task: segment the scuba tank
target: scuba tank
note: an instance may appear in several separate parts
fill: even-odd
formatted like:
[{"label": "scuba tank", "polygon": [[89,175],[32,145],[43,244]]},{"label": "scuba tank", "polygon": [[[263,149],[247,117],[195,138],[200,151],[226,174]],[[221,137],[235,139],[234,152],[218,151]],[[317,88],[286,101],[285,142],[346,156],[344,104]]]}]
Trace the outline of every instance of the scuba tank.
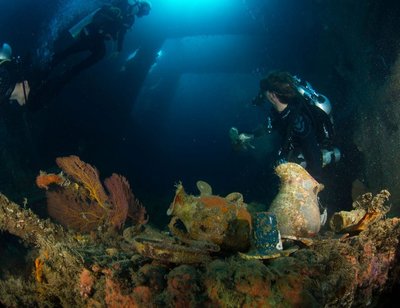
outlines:
[{"label": "scuba tank", "polygon": [[84,28],[92,22],[95,15],[101,8],[98,8],[98,9],[94,11],[85,17],[75,25],[68,30],[68,31],[74,39],[76,39]]},{"label": "scuba tank", "polygon": [[[308,110],[316,127],[317,137],[321,149],[323,162],[323,167],[329,164],[338,162],[341,158],[341,153],[339,149],[333,146],[334,128],[333,120],[331,115],[332,107],[329,99],[325,96],[315,91],[309,82],[303,81],[298,76],[293,76],[294,80],[294,84],[298,91],[305,100],[308,106],[305,106]],[[301,153],[298,158],[303,158]],[[305,166],[305,160],[304,162],[304,168]]]},{"label": "scuba tank", "polygon": [[323,95],[316,92],[312,87],[310,83],[306,81],[302,81],[299,77],[295,76],[293,76],[295,83],[295,85],[300,94],[311,104],[318,107],[328,115],[330,115],[332,109],[330,101],[327,97]]}]

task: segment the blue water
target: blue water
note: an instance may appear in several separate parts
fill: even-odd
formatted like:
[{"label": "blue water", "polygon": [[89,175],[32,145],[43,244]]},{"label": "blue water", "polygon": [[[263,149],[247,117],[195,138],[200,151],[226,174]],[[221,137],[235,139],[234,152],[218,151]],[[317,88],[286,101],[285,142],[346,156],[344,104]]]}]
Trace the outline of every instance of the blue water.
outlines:
[{"label": "blue water", "polygon": [[[257,201],[267,204],[275,193],[276,181],[270,163],[277,146],[274,135],[256,141],[256,149],[245,153],[234,152],[230,144],[228,134],[230,126],[236,126],[241,131],[251,130],[263,122],[267,111],[251,106],[251,99],[257,92],[259,78],[271,69],[284,69],[307,78],[312,73],[310,64],[317,51],[313,48],[322,28],[308,1],[248,0],[200,1],[152,0],[153,9],[149,16],[137,20],[133,28],[126,36],[123,52],[116,60],[108,57],[94,67],[84,72],[68,85],[51,106],[38,114],[28,115],[33,145],[32,172],[53,167],[57,156],[76,154],[83,160],[96,166],[104,177],[116,172],[127,176],[136,195],[148,207],[151,214],[164,213],[173,199],[175,182],[182,181],[189,192],[196,193],[195,184],[198,179],[204,180],[212,185],[216,194],[225,195],[234,191],[243,192],[246,202]],[[30,54],[39,63],[48,59],[65,31],[81,18],[106,1],[94,0],[31,1],[19,0],[0,2],[0,41],[7,41],[13,46],[15,54]],[[124,62],[133,52],[138,61]],[[318,87],[318,80],[312,83]]]}]

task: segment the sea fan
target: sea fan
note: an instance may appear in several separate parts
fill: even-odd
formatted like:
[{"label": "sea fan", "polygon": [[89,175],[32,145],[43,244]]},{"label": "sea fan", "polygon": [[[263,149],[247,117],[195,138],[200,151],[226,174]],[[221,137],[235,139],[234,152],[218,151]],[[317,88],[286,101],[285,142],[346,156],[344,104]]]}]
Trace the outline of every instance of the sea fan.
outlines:
[{"label": "sea fan", "polygon": [[76,189],[70,187],[63,189],[59,189],[55,191],[46,191],[47,200],[47,204],[49,215],[56,220],[62,225],[67,228],[70,228],[80,232],[89,232],[96,229],[100,226],[105,225],[108,217],[107,210],[88,198],[82,190]]},{"label": "sea fan", "polygon": [[46,192],[49,215],[55,219],[64,226],[80,232],[89,232],[97,229],[101,227],[117,229],[121,229],[129,215],[137,226],[147,223],[148,220],[145,209],[141,203],[134,197],[127,179],[121,175],[115,174],[106,179],[104,183],[110,195],[107,195],[100,181],[97,169],[90,165],[82,161],[76,156],[69,156],[57,158],[57,163],[68,176],[61,184],[54,189],[54,186]]}]

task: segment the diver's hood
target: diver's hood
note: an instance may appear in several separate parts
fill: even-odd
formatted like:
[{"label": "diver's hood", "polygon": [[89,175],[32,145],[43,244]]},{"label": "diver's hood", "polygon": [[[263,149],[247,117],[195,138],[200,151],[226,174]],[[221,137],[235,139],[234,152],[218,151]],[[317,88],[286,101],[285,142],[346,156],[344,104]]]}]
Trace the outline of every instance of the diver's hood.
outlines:
[{"label": "diver's hood", "polygon": [[12,56],[12,49],[10,45],[4,42],[0,49],[0,60],[10,60]]}]

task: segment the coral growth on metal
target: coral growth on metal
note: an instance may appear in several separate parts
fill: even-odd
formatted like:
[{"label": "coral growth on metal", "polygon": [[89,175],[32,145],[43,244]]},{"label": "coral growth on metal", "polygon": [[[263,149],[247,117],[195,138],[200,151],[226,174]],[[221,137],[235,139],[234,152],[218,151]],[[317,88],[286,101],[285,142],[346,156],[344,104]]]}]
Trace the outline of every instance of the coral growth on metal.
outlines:
[{"label": "coral growth on metal", "polygon": [[345,233],[348,232],[358,232],[366,230],[369,225],[383,218],[389,211],[390,207],[385,204],[388,200],[391,194],[386,190],[382,190],[381,192],[374,196],[370,193],[363,194],[357,198],[353,205],[354,210],[350,211],[342,211],[334,213],[330,221],[330,226],[333,231]]},{"label": "coral growth on metal", "polygon": [[[211,262],[207,253],[214,247],[206,242],[193,241],[184,244],[168,235],[145,225],[139,237],[134,226],[125,228],[123,234],[111,232],[100,238],[69,232],[48,220],[42,219],[25,207],[17,205],[0,193],[0,229],[14,235],[31,247],[28,253],[21,256],[27,261],[25,266],[16,267],[14,260],[7,260],[8,253],[2,255],[2,266],[11,273],[0,278],[0,306],[13,307],[17,304],[22,307],[40,306],[53,307],[250,307],[342,307],[391,306],[387,296],[398,284],[400,277],[399,254],[400,218],[380,219],[366,226],[365,230],[351,236],[337,236],[331,232],[323,233],[314,239],[311,247],[300,248],[289,257],[284,256],[266,261],[241,259],[234,254],[213,255]],[[374,208],[386,209],[387,193],[383,192],[374,197],[364,199]],[[136,249],[132,249],[132,241],[138,242]],[[172,260],[179,262],[158,262]]]},{"label": "coral growth on metal", "polygon": [[210,251],[213,249],[218,251],[218,247],[211,247],[205,243],[202,247],[200,243],[191,245],[177,242],[174,238],[163,236],[160,233],[158,236],[146,237],[139,236],[134,239],[134,246],[137,252],[146,257],[168,263],[185,264],[206,263],[211,261]]}]

